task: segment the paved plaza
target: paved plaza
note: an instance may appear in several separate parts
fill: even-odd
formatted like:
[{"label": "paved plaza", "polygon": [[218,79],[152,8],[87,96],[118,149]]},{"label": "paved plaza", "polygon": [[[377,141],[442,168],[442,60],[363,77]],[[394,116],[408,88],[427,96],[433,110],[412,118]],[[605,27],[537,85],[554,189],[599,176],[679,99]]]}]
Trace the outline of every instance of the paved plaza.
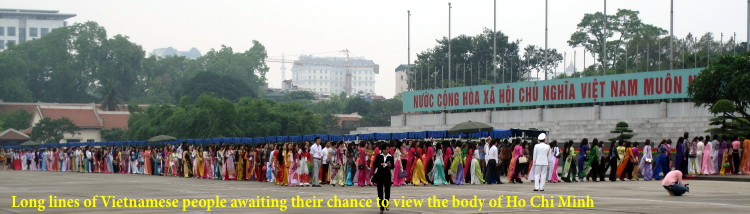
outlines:
[{"label": "paved plaza", "polygon": [[[79,207],[69,208],[50,207],[48,200],[43,213],[230,213],[281,213],[280,208],[229,208],[232,199],[256,199],[267,196],[271,199],[287,199],[285,213],[378,213],[377,208],[334,208],[326,206],[327,200],[335,198],[360,201],[375,198],[375,187],[333,187],[329,185],[322,187],[283,187],[265,183],[246,181],[224,181],[154,176],[111,174],[93,174],[2,170],[0,174],[0,213],[40,213],[37,208],[14,208],[12,196],[16,196],[16,205],[22,204],[21,199],[49,199],[51,194],[59,199],[78,199]],[[546,213],[748,213],[750,209],[750,182],[695,180],[688,180],[692,191],[681,197],[670,197],[658,181],[588,182],[547,184],[544,192],[533,192],[533,183],[493,185],[452,185],[436,187],[393,187],[391,199],[425,199],[435,196],[439,199],[447,199],[447,207],[441,208],[428,207],[427,200],[419,207],[392,207],[387,213],[516,213],[522,211]],[[160,208],[104,207],[100,197],[96,208],[83,208],[83,202],[96,196],[113,196],[118,198],[153,199],[178,199],[177,208]],[[201,207],[189,208],[182,212],[183,199],[215,199],[217,194],[220,199],[227,199],[226,208],[212,208],[210,212]],[[559,207],[561,196],[582,199],[588,196],[594,202],[593,207]],[[298,195],[303,199],[323,199],[320,207],[292,207],[291,198]],[[468,200],[457,200],[470,207],[453,207],[453,195],[458,199],[487,199],[482,204],[482,211]],[[515,196],[526,201],[526,207],[507,207],[509,196]],[[555,207],[532,207],[532,198],[535,205],[540,205],[542,195]],[[498,197],[502,198],[500,207],[489,207]],[[31,201],[25,200],[27,207]]]}]

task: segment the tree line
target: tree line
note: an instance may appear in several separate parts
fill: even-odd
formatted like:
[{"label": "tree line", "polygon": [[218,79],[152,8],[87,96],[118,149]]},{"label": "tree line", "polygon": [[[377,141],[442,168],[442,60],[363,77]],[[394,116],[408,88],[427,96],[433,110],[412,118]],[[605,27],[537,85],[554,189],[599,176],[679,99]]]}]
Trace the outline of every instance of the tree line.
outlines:
[{"label": "tree line", "polygon": [[[450,39],[444,38],[437,40],[437,45],[433,48],[419,53],[410,70],[408,86],[416,90],[486,84],[504,83],[533,80],[532,74],[537,73],[541,79],[551,74],[550,78],[564,78],[629,73],[672,69],[706,67],[724,54],[740,54],[746,52],[745,43],[738,43],[733,36],[725,40],[709,32],[699,37],[691,33],[682,38],[670,37],[667,30],[644,22],[640,19],[638,10],[620,9],[616,13],[605,15],[601,12],[585,14],[581,21],[576,25],[577,30],[572,34],[567,42],[571,48],[584,48],[576,54],[595,58],[595,62],[584,63],[584,68],[579,68],[573,73],[555,73],[555,69],[563,60],[565,56],[556,50],[532,45],[520,48],[520,40],[512,40],[501,31],[495,32],[487,28],[480,34],[474,36],[462,35]],[[451,69],[448,68],[448,45],[450,41],[451,47]],[[493,51],[493,36],[497,41],[497,50]],[[672,60],[670,60],[670,41],[673,47]]]}]

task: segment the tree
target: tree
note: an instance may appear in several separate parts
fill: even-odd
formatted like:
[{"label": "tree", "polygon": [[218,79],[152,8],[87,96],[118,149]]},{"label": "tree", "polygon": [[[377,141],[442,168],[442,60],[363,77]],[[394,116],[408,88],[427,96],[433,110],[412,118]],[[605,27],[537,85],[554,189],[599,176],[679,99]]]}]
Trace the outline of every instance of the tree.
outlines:
[{"label": "tree", "polygon": [[[527,70],[523,69],[522,59],[518,56],[520,40],[511,41],[508,36],[499,31],[495,35],[497,39],[497,73],[492,73],[493,51],[493,30],[485,29],[481,34],[474,36],[461,35],[451,39],[451,59],[453,68],[451,73],[448,72],[448,37],[437,40],[437,45],[433,48],[418,54],[409,78],[409,88],[420,90],[432,88],[440,88],[446,86],[475,85],[489,79],[493,82],[508,82],[521,80]],[[452,82],[448,82],[450,78]]]},{"label": "tree", "polygon": [[115,129],[105,130],[101,130],[100,133],[104,141],[121,141],[126,140],[125,137],[125,130],[117,128],[113,128]]},{"label": "tree", "polygon": [[187,96],[196,99],[202,94],[211,93],[218,97],[235,101],[243,97],[257,97],[256,91],[250,88],[245,82],[226,75],[222,75],[210,72],[202,72],[197,75],[187,82],[181,94],[183,96]]},{"label": "tree", "polygon": [[1,127],[8,128],[12,128],[18,130],[24,130],[30,127],[31,122],[32,118],[32,114],[31,114],[24,110],[16,110],[16,111],[5,113],[0,113],[0,121],[4,121],[4,125]]},{"label": "tree", "polygon": [[[526,72],[530,72],[535,69],[537,73],[541,72],[543,74],[554,74],[554,68],[559,65],[563,58],[562,54],[558,53],[556,49],[545,49],[532,45],[530,45],[525,48],[525,54],[523,55],[523,59],[524,63],[521,65],[525,68]],[[540,78],[547,75],[539,75]]]},{"label": "tree", "polygon": [[[583,18],[577,26],[577,31],[572,34],[567,43],[572,47],[582,47],[596,58],[598,56],[599,67],[601,70],[601,65],[607,65],[607,69],[611,66],[617,64],[617,57],[626,53],[627,48],[626,45],[635,39],[637,41],[657,41],[660,36],[666,34],[666,30],[642,22],[638,16],[640,12],[626,9],[619,9],[616,14],[604,16],[604,14],[600,12],[592,14],[585,14]],[[587,75],[601,75],[602,71],[596,72],[596,66]],[[607,50],[606,59],[602,57],[605,46]],[[654,50],[658,50],[659,45],[653,45]],[[615,36],[616,40],[609,40]],[[608,74],[614,73],[608,70]],[[606,33],[605,30],[605,19],[606,21]],[[643,45],[645,52],[645,45]]]},{"label": "tree", "polygon": [[114,111],[118,109],[118,106],[121,102],[120,96],[116,88],[115,89],[115,85],[114,81],[110,80],[105,83],[101,89],[100,95],[101,99],[101,107],[105,110],[110,111]]},{"label": "tree", "polygon": [[391,116],[396,115],[402,113],[403,104],[400,96],[398,96],[393,98],[384,100],[376,100],[372,101],[370,109],[369,114],[363,116],[362,120],[367,122],[366,126],[390,126]]},{"label": "tree", "polygon": [[356,112],[360,115],[368,115],[370,110],[370,103],[369,103],[363,99],[358,97],[354,97],[351,101],[347,103],[345,113],[349,114],[352,113]]},{"label": "tree", "polygon": [[45,117],[36,124],[33,128],[31,135],[31,140],[43,143],[57,143],[64,138],[64,134],[76,135],[80,135],[80,128],[67,118],[56,119],[52,119]]},{"label": "tree", "polygon": [[750,115],[747,108],[750,107],[750,87],[746,86],[750,78],[750,53],[746,53],[739,55],[726,55],[713,62],[709,67],[701,71],[697,77],[688,85],[688,96],[691,97],[696,107],[708,107],[710,110],[714,104],[727,102],[718,102],[724,99],[730,101],[734,106],[734,113],[723,113],[730,108],[717,108],[715,113],[721,113],[728,119],[735,121],[742,119],[746,120],[750,119]]},{"label": "tree", "polygon": [[710,107],[709,111],[717,116],[710,119],[709,125],[716,126],[721,126],[717,128],[711,128],[705,131],[722,137],[729,137],[742,136],[747,134],[750,130],[750,123],[747,119],[743,118],[732,117],[731,115],[735,113],[736,111],[734,104],[730,101],[726,99],[721,99],[714,104]]},{"label": "tree", "polygon": [[617,137],[609,139],[611,141],[627,140],[631,139],[634,135],[635,134],[627,134],[629,133],[633,133],[633,130],[629,128],[629,124],[623,121],[619,121],[616,125],[615,129],[610,131],[610,133],[617,133],[618,135]]}]

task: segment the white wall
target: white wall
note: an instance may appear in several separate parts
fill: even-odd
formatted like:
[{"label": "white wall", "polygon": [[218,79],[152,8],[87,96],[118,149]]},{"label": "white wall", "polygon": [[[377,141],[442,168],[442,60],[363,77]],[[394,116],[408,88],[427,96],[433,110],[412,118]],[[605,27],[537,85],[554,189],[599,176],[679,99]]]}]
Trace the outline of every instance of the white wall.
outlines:
[{"label": "white wall", "polygon": [[647,118],[661,118],[660,114],[662,110],[660,108],[660,104],[645,104],[641,105],[628,105],[606,106],[601,106],[601,115],[600,119],[604,120],[617,119]]},{"label": "white wall", "polygon": [[408,115],[406,119],[406,125],[411,126],[432,125],[442,124],[442,118],[441,114],[423,114],[421,115]]},{"label": "white wall", "polygon": [[592,120],[596,119],[595,116],[595,107],[578,107],[574,108],[559,108],[543,109],[543,121],[561,121],[582,120]]},{"label": "white wall", "polygon": [[486,123],[489,123],[490,118],[483,112],[469,112],[467,113],[457,113],[447,114],[446,117],[446,123],[449,125],[459,124],[460,123],[470,121]]},{"label": "white wall", "polygon": [[101,134],[99,129],[83,129],[80,131],[82,135],[74,135],[66,134],[64,135],[64,139],[61,140],[60,143],[64,143],[68,142],[69,139],[77,139],[81,141],[79,142],[87,142],[87,140],[92,139],[96,142],[102,142]]},{"label": "white wall", "polygon": [[535,109],[529,109],[525,110],[521,110],[499,111],[493,111],[491,115],[492,115],[492,123],[511,122],[527,122],[538,121],[539,117],[539,110]]}]

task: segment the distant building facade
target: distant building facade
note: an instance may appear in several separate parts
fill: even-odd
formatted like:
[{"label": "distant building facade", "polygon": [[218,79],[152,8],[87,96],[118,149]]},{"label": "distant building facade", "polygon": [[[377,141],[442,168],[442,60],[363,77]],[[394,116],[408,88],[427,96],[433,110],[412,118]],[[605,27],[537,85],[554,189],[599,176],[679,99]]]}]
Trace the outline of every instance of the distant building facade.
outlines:
[{"label": "distant building facade", "polygon": [[168,48],[164,48],[154,49],[151,54],[155,56],[161,57],[176,56],[182,56],[191,59],[195,59],[202,56],[201,52],[196,48],[194,48],[194,47],[187,51],[180,51],[172,47],[166,47]]},{"label": "distant building facade", "polygon": [[400,64],[395,70],[395,94],[399,94],[405,91],[409,91],[409,87],[408,83],[411,72],[409,68],[409,65],[404,64]]},{"label": "distant building facade", "polygon": [[305,90],[320,94],[325,94],[330,95],[345,92],[347,66],[352,75],[351,84],[352,94],[361,93],[369,93],[374,94],[376,81],[375,76],[379,72],[378,65],[371,60],[359,58],[350,58],[348,64],[346,58],[338,57],[324,57],[300,56],[298,60],[294,61],[293,66],[291,70],[293,75],[292,82],[301,90]]},{"label": "distant building facade", "polygon": [[65,20],[76,16],[76,14],[67,14],[54,10],[38,10],[16,9],[6,9],[0,8],[0,51],[7,49],[9,44],[18,44],[45,36],[54,29],[67,26],[67,22]]}]

